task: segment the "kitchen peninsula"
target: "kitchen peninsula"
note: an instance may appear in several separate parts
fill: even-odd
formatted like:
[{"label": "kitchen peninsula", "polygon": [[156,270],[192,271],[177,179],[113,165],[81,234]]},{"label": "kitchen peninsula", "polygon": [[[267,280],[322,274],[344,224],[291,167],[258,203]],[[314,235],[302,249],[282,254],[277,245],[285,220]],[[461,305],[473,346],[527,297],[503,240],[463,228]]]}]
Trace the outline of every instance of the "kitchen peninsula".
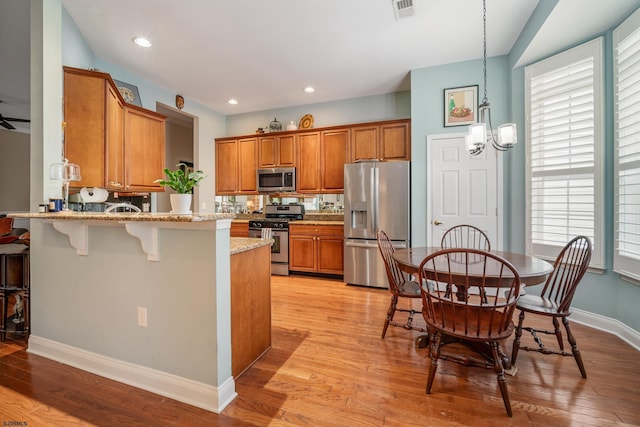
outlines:
[{"label": "kitchen peninsula", "polygon": [[32,316],[29,352],[36,354],[215,412],[220,412],[236,395],[232,364],[232,293],[231,254],[259,250],[271,244],[269,239],[230,239],[229,229],[233,214],[204,214],[182,215],[143,213],[93,213],[57,212],[13,214],[9,216],[31,219],[31,263],[40,265],[31,277]]}]

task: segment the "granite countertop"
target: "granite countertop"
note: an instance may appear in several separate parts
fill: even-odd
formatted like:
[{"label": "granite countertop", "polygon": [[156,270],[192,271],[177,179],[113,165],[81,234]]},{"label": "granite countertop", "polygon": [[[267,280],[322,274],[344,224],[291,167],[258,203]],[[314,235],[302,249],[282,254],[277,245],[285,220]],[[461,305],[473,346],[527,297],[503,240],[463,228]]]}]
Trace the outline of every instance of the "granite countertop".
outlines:
[{"label": "granite countertop", "polygon": [[173,214],[169,213],[117,212],[108,213],[100,212],[91,212],[59,211],[61,212],[37,213],[11,213],[7,216],[17,218],[42,219],[86,220],[117,221],[133,221],[156,222],[202,222],[215,221],[223,219],[233,219],[235,215],[230,213],[213,213]]},{"label": "granite countertop", "polygon": [[263,246],[271,245],[274,241],[271,239],[249,238],[245,238],[231,237],[230,240],[230,251],[231,255],[242,252],[257,248]]}]

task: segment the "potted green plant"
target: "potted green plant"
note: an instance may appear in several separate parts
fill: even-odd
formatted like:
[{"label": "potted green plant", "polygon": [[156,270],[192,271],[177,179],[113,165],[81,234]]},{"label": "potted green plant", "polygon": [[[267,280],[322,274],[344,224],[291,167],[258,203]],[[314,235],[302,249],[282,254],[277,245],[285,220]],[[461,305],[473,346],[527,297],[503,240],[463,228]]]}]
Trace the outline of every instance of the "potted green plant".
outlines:
[{"label": "potted green plant", "polygon": [[169,195],[172,209],[171,213],[185,214],[192,213],[191,208],[193,187],[199,185],[200,181],[207,176],[202,170],[193,171],[184,163],[177,163],[175,171],[168,168],[164,168],[165,179],[159,179],[155,181],[161,185],[172,189],[177,193]]}]

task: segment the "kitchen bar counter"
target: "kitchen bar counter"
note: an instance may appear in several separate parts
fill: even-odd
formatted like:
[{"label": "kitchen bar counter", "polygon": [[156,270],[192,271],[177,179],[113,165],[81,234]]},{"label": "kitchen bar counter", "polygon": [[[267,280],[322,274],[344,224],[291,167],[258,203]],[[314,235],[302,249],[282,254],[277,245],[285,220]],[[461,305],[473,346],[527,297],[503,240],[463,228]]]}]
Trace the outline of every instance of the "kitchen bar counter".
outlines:
[{"label": "kitchen bar counter", "polygon": [[40,219],[52,224],[54,229],[68,237],[70,245],[76,249],[78,255],[89,255],[89,226],[123,226],[129,235],[138,238],[149,261],[159,261],[159,249],[158,230],[175,228],[180,229],[213,229],[222,227],[227,228],[235,214],[189,214],[118,212],[116,213],[61,211],[60,212],[38,213],[10,213],[8,217],[32,219]]},{"label": "kitchen bar counter", "polygon": [[[167,213],[102,213],[53,212],[49,213],[11,213],[12,217],[30,219],[31,241],[31,331],[28,352],[218,413],[236,397],[232,363],[231,310],[231,250],[230,227],[233,214],[175,215]],[[233,257],[269,250],[268,243],[251,251],[245,249],[260,242],[236,242],[236,250],[244,250]]]},{"label": "kitchen bar counter", "polygon": [[61,211],[60,212],[38,213],[16,213],[8,214],[9,217],[36,219],[67,220],[104,221],[169,222],[205,222],[216,221],[222,219],[231,219],[236,216],[230,213],[206,214],[195,213],[191,214],[187,214],[128,212],[114,212],[110,213],[100,212],[89,212]]}]

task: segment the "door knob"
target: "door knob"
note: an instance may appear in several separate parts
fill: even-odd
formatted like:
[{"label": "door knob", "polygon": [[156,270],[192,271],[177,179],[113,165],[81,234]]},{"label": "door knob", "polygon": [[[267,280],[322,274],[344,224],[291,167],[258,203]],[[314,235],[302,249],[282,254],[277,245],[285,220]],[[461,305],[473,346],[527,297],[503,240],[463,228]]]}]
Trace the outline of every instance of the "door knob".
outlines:
[{"label": "door knob", "polygon": [[434,220],[433,222],[434,223],[432,224],[437,226],[443,224],[443,223],[438,220]]}]

